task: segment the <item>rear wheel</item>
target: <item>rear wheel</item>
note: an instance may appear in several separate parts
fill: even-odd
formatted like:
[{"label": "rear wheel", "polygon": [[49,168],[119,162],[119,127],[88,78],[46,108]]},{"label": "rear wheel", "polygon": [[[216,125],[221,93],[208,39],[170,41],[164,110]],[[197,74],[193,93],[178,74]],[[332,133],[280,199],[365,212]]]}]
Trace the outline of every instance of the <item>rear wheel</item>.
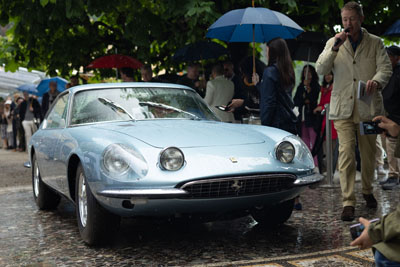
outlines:
[{"label": "rear wheel", "polygon": [[76,176],[76,188],[75,193],[76,209],[76,213],[80,235],[85,242],[90,245],[97,245],[106,243],[118,229],[120,222],[120,217],[109,212],[102,207],[95,198],[89,187],[81,164],[78,165]]},{"label": "rear wheel", "polygon": [[41,177],[38,163],[35,155],[33,155],[32,160],[32,178],[33,194],[36,204],[40,210],[49,210],[57,208],[60,201],[60,196],[52,190],[42,181]]},{"label": "rear wheel", "polygon": [[263,225],[272,226],[282,224],[287,221],[290,217],[292,213],[294,204],[294,199],[288,200],[273,206],[266,206],[259,208],[255,208],[251,213],[252,217],[258,222]]}]

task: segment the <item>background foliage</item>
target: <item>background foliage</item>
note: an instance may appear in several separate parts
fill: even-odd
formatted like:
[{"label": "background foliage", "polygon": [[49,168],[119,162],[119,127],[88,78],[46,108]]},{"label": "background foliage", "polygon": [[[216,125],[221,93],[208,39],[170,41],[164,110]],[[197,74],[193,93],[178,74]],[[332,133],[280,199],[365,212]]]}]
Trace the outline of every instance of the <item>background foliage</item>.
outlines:
[{"label": "background foliage", "polygon": [[[46,71],[50,75],[68,76],[72,71],[88,65],[94,58],[110,53],[119,53],[132,56],[145,63],[156,65],[158,70],[164,69],[168,72],[175,71],[181,67],[170,60],[175,50],[186,44],[205,39],[207,28],[220,16],[230,10],[251,6],[251,0],[218,0],[214,1],[200,0],[73,0],[0,0],[0,22],[2,26],[11,25],[6,36],[0,37],[0,63],[6,64],[6,70],[14,70],[19,66]],[[334,35],[333,25],[341,24],[340,9],[346,1],[340,0],[255,0],[256,6],[265,7],[285,13],[306,30],[321,31],[328,36]],[[382,35],[387,28],[399,18],[400,6],[399,1],[385,0],[381,1],[363,0],[362,3],[366,17],[364,27],[376,35]],[[243,57],[247,52],[248,44],[229,44],[232,56]],[[111,70],[101,71],[102,76],[115,75]]]}]

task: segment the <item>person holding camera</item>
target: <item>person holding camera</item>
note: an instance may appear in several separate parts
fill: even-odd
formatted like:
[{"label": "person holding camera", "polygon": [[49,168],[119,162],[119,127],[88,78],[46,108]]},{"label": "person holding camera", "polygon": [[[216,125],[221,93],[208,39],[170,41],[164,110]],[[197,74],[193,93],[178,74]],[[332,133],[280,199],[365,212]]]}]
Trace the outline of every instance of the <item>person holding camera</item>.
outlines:
[{"label": "person holding camera", "polygon": [[[362,192],[368,208],[377,208],[377,202],[372,193],[373,189],[372,183],[374,178],[376,146],[376,134],[360,135],[360,122],[370,121],[375,116],[384,114],[381,91],[386,85],[392,73],[391,65],[382,41],[379,37],[369,33],[361,25],[364,20],[364,15],[361,5],[356,2],[347,2],[340,11],[344,30],[328,40],[316,63],[316,71],[322,76],[332,71],[336,78],[333,83],[329,116],[333,121],[339,137],[339,164],[340,182],[342,193],[343,210],[341,216],[342,221],[352,221],[355,217],[356,198],[354,190],[356,171],[355,149],[357,140],[361,158],[361,170]],[[369,104],[357,99],[356,93],[360,81],[366,82],[366,93],[370,96],[371,102]]]},{"label": "person holding camera", "polygon": [[[387,48],[386,49],[388,55],[392,65],[393,69],[393,73],[387,85],[382,91],[384,106],[386,112],[386,116],[390,119],[398,124],[400,124],[400,53],[400,47],[394,45]],[[382,189],[387,190],[391,190],[399,187],[400,167],[400,160],[394,156],[394,152],[396,145],[396,138],[389,135],[382,135],[382,142],[386,150],[389,168],[388,179],[379,183],[382,184]]]},{"label": "person holding camera", "polygon": [[[353,241],[350,245],[353,246],[358,246],[360,249],[373,248],[376,267],[383,266],[400,266],[400,204],[395,211],[384,216],[378,222],[371,223],[365,218],[359,218],[360,223],[364,225],[364,229],[360,236]],[[400,125],[384,116],[377,116],[372,120],[378,122],[379,127],[385,130],[386,133],[393,137],[398,138],[394,155],[398,158],[400,157]]]}]

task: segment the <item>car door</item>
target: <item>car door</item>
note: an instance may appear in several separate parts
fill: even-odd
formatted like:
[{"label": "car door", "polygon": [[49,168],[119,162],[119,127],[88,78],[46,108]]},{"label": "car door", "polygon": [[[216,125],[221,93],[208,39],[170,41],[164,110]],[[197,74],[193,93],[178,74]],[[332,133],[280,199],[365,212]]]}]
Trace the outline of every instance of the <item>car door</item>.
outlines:
[{"label": "car door", "polygon": [[69,93],[66,93],[59,96],[56,100],[47,116],[43,122],[41,144],[41,152],[45,155],[39,163],[41,168],[42,179],[48,184],[53,187],[61,190],[62,186],[60,182],[61,178],[65,179],[66,175],[65,167],[63,167],[62,161],[59,157],[60,153],[59,151],[60,143],[64,142],[62,136],[66,126],[66,119]]}]

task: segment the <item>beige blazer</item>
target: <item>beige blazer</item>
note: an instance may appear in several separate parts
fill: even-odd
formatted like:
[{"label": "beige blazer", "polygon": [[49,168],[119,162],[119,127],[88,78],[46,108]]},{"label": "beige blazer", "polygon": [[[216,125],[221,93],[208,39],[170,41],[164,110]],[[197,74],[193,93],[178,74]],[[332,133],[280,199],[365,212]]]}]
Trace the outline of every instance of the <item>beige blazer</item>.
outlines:
[{"label": "beige blazer", "polygon": [[[328,40],[324,49],[320,55],[316,63],[316,71],[321,75],[327,74],[332,70],[334,75],[334,81],[331,97],[329,117],[333,120],[350,118],[353,113],[354,122],[369,121],[375,116],[384,114],[383,103],[381,91],[385,86],[389,80],[392,73],[392,69],[391,64],[382,41],[379,37],[368,33],[363,27],[362,30],[362,41],[358,46],[355,53],[348,38],[340,48],[338,52],[332,51],[332,48],[335,41],[334,37]],[[372,96],[372,100],[370,105],[356,99],[358,84],[360,80],[367,82],[367,80],[374,80],[378,82],[381,87]]]},{"label": "beige blazer", "polygon": [[234,94],[234,83],[222,76],[217,76],[216,78],[207,82],[206,90],[206,94],[204,100],[222,121],[227,122],[234,122],[234,116],[232,112],[227,112],[219,110],[215,106],[223,105],[227,105],[232,99]]}]

